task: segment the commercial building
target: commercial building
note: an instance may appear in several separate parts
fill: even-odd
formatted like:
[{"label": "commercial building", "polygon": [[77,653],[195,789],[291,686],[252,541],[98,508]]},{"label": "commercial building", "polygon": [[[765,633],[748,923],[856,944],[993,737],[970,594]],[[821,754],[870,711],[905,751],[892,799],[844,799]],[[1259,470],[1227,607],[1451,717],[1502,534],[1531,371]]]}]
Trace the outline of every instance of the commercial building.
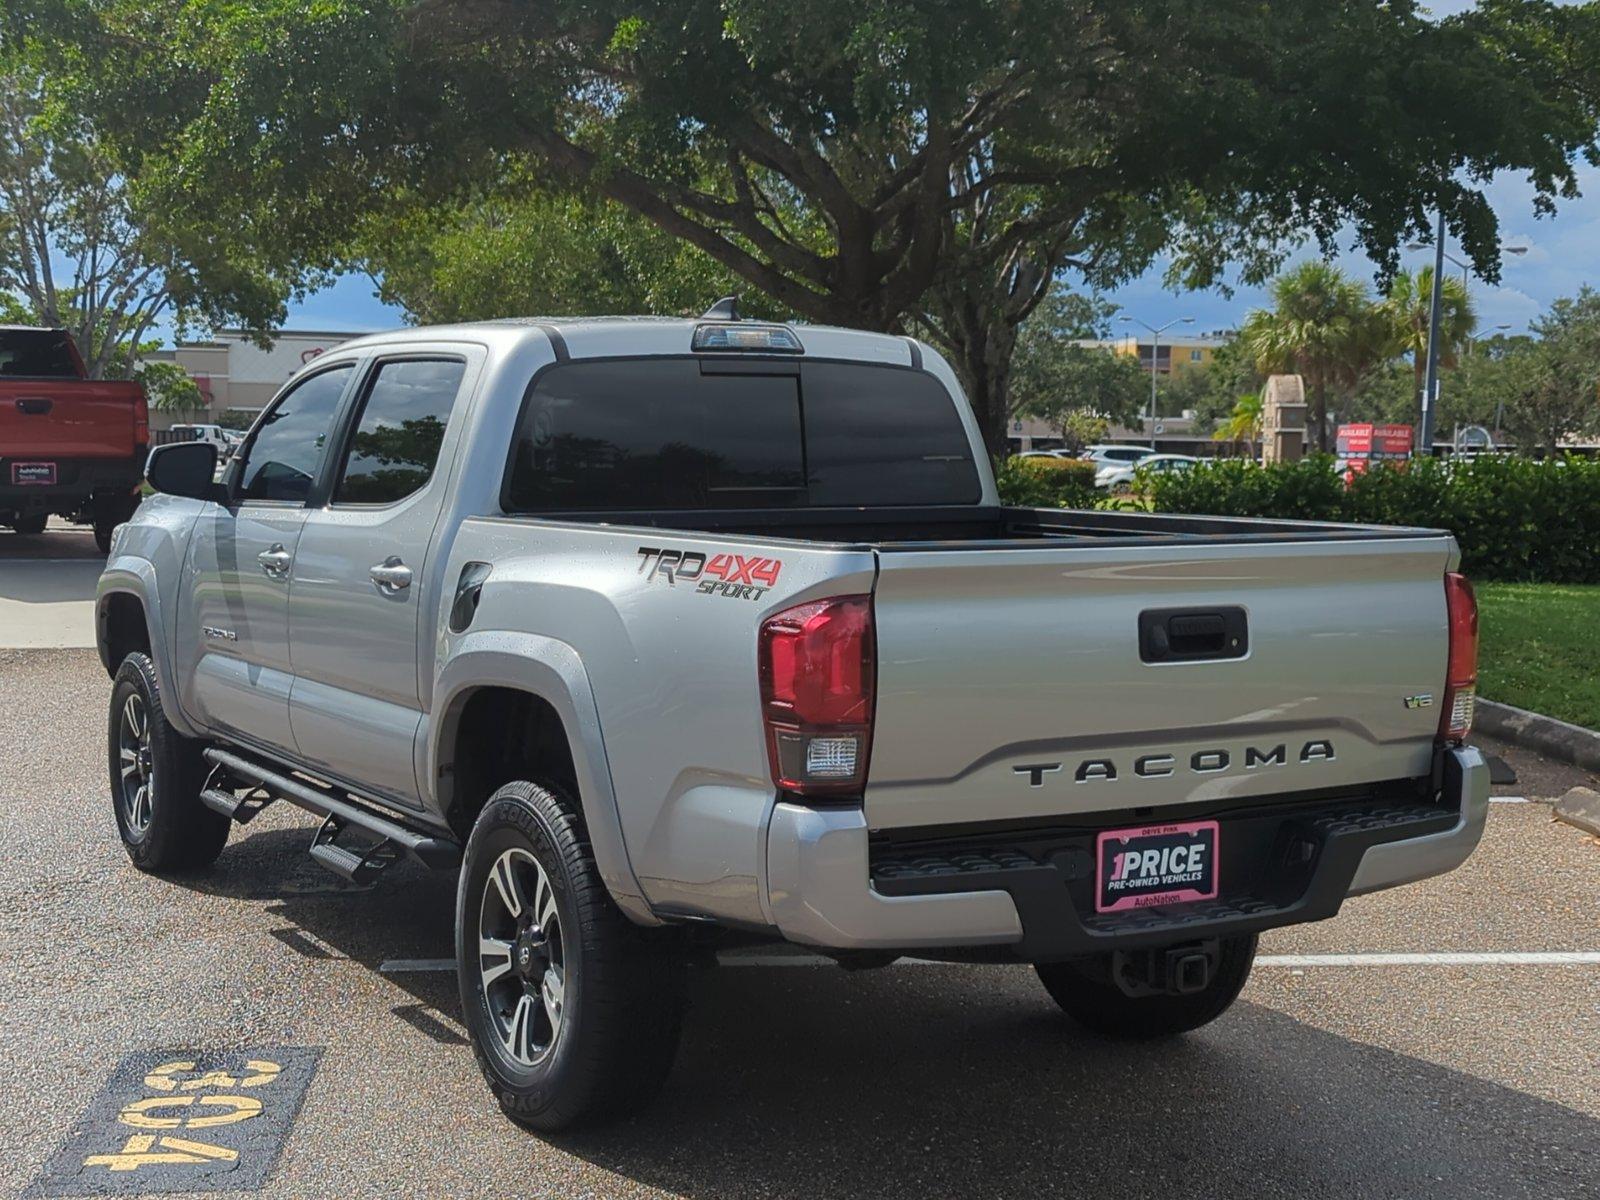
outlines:
[{"label": "commercial building", "polygon": [[150,357],[178,363],[195,381],[205,402],[202,409],[185,412],[151,412],[151,427],[162,430],[175,423],[214,423],[222,412],[233,410],[252,415],[260,411],[291,376],[329,349],[363,334],[349,331],[285,330],[276,332],[265,349],[243,330],[222,328],[211,340],[180,343],[174,349],[158,352]]},{"label": "commercial building", "polygon": [[1151,370],[1153,355],[1155,371],[1159,375],[1180,374],[1186,370],[1208,367],[1218,349],[1229,341],[1232,335],[1230,331],[1219,331],[1208,334],[1194,335],[1165,334],[1156,342],[1140,340],[1130,333],[1119,338],[1086,340],[1079,345],[1106,349],[1120,356],[1136,357],[1143,371]]}]

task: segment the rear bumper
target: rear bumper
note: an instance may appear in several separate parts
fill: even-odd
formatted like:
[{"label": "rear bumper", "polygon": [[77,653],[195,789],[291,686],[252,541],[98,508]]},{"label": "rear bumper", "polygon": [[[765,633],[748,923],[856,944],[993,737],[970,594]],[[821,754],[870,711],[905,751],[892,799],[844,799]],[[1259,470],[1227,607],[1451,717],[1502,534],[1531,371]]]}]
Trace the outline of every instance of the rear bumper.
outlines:
[{"label": "rear bumper", "polygon": [[[1224,833],[1223,891],[1215,901],[1103,914],[1093,912],[1092,826],[961,837],[954,831],[913,843],[874,844],[860,811],[811,809],[780,803],[773,812],[768,841],[768,897],[772,918],[791,941],[832,948],[913,950],[940,947],[1001,946],[1022,959],[1038,961],[1250,932],[1334,916],[1346,897],[1409,883],[1452,870],[1469,856],[1481,837],[1488,808],[1489,770],[1478,750],[1468,747],[1445,753],[1440,793],[1430,804],[1366,797],[1289,801],[1216,814]],[[1110,825],[1147,823],[1158,818],[1110,821]]]},{"label": "rear bumper", "polygon": [[[143,468],[143,454],[138,453],[128,458],[107,458],[55,459],[47,456],[38,458],[0,458],[0,512],[22,516],[38,513],[69,514],[84,506],[97,493],[129,494],[140,484]],[[55,466],[55,483],[16,484],[12,482],[12,461],[20,463],[47,462]]]}]

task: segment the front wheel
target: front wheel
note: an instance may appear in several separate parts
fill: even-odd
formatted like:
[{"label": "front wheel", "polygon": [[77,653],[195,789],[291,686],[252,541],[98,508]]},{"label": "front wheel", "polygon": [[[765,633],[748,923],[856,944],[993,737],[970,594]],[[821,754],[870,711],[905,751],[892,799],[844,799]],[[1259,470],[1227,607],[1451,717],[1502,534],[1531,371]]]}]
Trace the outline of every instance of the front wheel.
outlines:
[{"label": "front wheel", "polygon": [[229,831],[230,819],[206,807],[198,798],[206,773],[201,744],[179,734],[166,719],[153,663],[142,651],[129,654],[115,674],[108,723],[108,771],[118,832],[131,861],[141,870],[154,873],[194,870],[211,864],[222,851]]},{"label": "front wheel", "polygon": [[681,962],[666,943],[629,922],[608,895],[595,866],[576,805],[550,790],[528,782],[513,782],[499,789],[481,812],[468,841],[457,897],[457,959],[463,1012],[478,1063],[506,1115],[526,1127],[548,1133],[621,1116],[648,1103],[660,1089],[675,1057],[682,1016]]},{"label": "front wheel", "polygon": [[1090,1031],[1110,1037],[1145,1039],[1166,1037],[1196,1029],[1220,1017],[1236,1000],[1248,978],[1256,955],[1257,938],[1254,934],[1219,939],[1215,962],[1205,985],[1196,991],[1131,995],[1113,979],[1112,955],[1105,955],[1088,962],[1036,963],[1035,970],[1047,991],[1067,1015]]}]

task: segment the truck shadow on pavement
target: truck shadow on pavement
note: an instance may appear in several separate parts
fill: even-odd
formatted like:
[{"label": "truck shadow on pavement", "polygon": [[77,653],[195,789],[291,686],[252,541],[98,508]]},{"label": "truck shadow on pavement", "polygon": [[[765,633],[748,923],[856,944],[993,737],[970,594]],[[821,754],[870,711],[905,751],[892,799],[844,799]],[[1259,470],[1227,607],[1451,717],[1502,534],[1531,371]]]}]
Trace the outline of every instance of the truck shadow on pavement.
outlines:
[{"label": "truck shadow on pavement", "polygon": [[[645,1185],[693,1198],[1096,1195],[1139,1196],[1563,1196],[1586,1192],[1600,1176],[1600,1121],[1510,1087],[1321,1030],[1264,1006],[1243,1001],[1207,1030],[1161,1044],[1118,1044],[1085,1036],[1060,1015],[1026,968],[918,966],[854,973],[827,967],[729,968],[690,972],[690,1010],[678,1063],[661,1098],[637,1118],[612,1128],[548,1139],[553,1146]],[[272,935],[304,956],[344,958],[375,971],[385,959],[449,957],[455,876],[405,865],[367,889],[350,889],[305,859],[310,827],[260,830],[230,845],[217,871],[188,882],[195,890],[266,903]],[[454,974],[386,974],[408,998],[393,1007],[397,1035],[462,1043]],[[476,1075],[471,1054],[461,1045],[460,1071]],[[526,1137],[507,1123],[505,1138]]]}]

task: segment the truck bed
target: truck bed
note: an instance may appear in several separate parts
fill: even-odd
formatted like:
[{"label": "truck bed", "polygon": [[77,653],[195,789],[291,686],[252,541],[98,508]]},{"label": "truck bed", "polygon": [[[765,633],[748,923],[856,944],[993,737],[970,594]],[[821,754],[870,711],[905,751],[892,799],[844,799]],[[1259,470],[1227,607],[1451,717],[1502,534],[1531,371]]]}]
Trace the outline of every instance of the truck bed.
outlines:
[{"label": "truck bed", "polygon": [[1207,542],[1352,541],[1409,538],[1434,535],[1432,531],[1410,528],[1248,518],[966,505],[931,508],[873,509],[748,509],[664,511],[581,511],[541,514],[542,519],[808,541],[884,550],[954,548],[971,549],[976,542],[995,548],[1023,548],[1040,542],[1089,541],[1105,546]]}]

